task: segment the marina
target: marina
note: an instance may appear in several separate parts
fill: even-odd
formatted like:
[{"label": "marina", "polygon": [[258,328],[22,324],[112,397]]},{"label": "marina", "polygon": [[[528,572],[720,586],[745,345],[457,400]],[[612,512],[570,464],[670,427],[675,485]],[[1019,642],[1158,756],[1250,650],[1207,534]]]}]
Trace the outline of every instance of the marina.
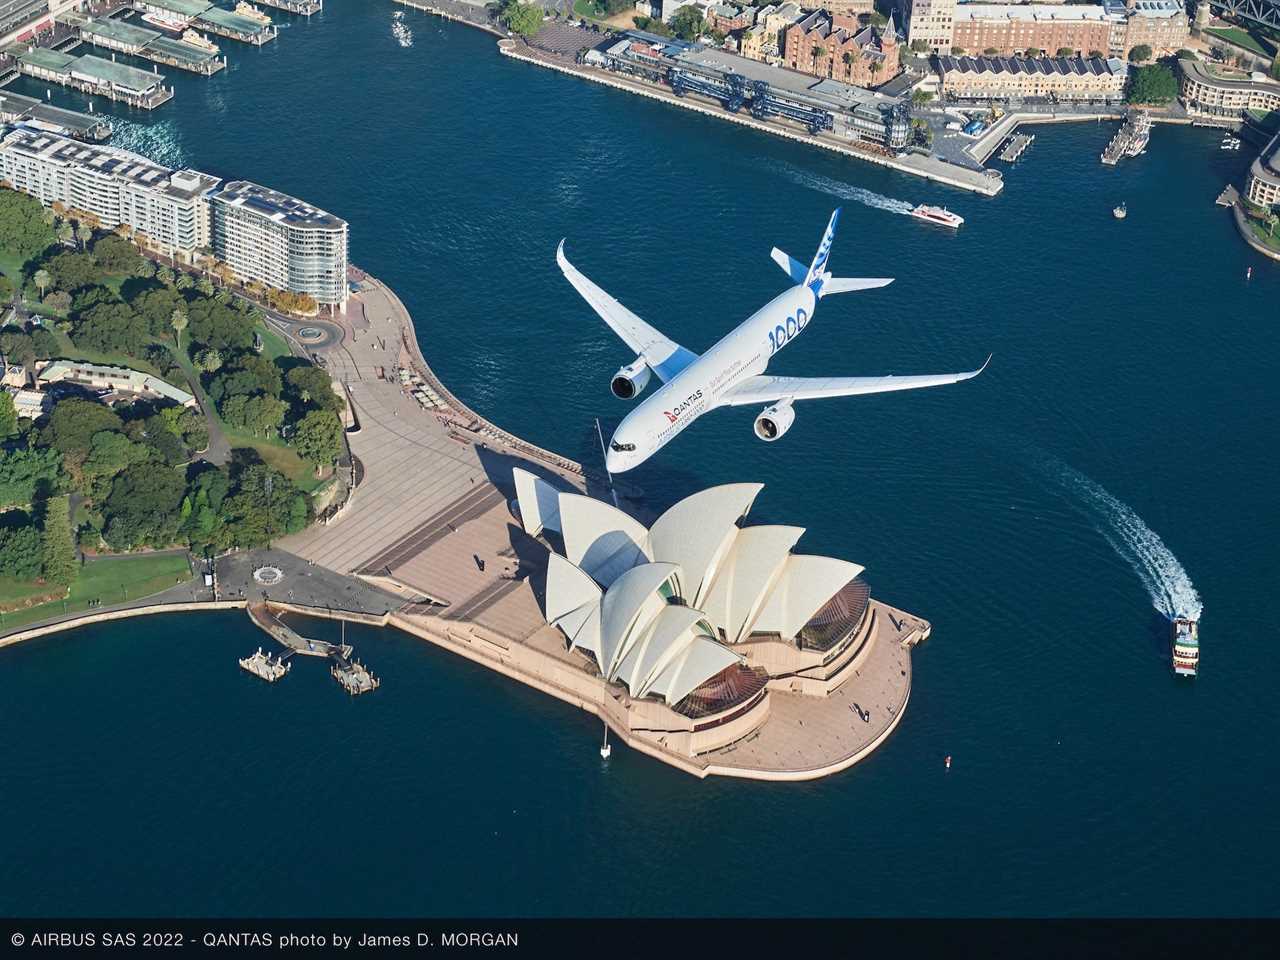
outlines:
[{"label": "marina", "polygon": [[173,97],[173,88],[164,86],[164,77],[157,72],[153,73],[90,54],[78,56],[40,47],[32,47],[17,56],[18,72],[37,79],[56,83],[87,94],[102,96],[148,110],[162,105]]},{"label": "marina", "polygon": [[140,14],[143,21],[156,28],[180,35],[190,28],[253,45],[261,45],[277,37],[277,28],[270,17],[251,5],[242,2],[234,12],[202,0],[135,0],[134,7]]},{"label": "marina", "polygon": [[343,640],[336,644],[302,636],[283,622],[279,615],[286,609],[265,601],[246,604],[246,610],[251,621],[283,646],[287,652],[277,657],[263,654],[261,648],[251,657],[239,661],[242,668],[271,682],[280,679],[290,668],[292,664],[283,662],[294,655],[327,658],[331,661],[330,673],[349,694],[355,695],[375,691],[381,683],[364,664],[352,658],[353,648],[345,642],[345,622],[343,626]]}]

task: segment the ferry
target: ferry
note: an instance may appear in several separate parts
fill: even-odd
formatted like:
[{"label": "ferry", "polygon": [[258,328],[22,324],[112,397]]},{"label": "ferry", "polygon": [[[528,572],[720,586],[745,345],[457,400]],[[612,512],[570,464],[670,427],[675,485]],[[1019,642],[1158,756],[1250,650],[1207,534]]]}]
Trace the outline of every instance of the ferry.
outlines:
[{"label": "ferry", "polygon": [[1196,621],[1183,617],[1178,617],[1172,621],[1172,661],[1174,670],[1176,675],[1193,677],[1197,676],[1199,655],[1198,640],[1198,625]]},{"label": "ferry", "polygon": [[261,10],[245,0],[241,0],[237,4],[234,10],[236,14],[255,21],[261,24],[268,24],[272,22],[271,17],[263,12]]},{"label": "ferry", "polygon": [[194,29],[187,29],[181,36],[182,41],[211,53],[216,54],[220,52],[219,46]]},{"label": "ferry", "polygon": [[1127,215],[1127,206],[1123,201],[1122,203],[1113,208],[1113,216],[1117,219],[1124,219]]},{"label": "ferry", "polygon": [[957,228],[965,222],[962,217],[946,209],[920,204],[911,211],[910,215],[918,219],[953,228]]},{"label": "ferry", "polygon": [[1131,138],[1125,152],[1128,157],[1136,157],[1145,151],[1150,139],[1151,121],[1145,113],[1138,113],[1132,119],[1132,131]]},{"label": "ferry", "polygon": [[176,22],[161,15],[152,13],[145,13],[141,15],[140,19],[154,27],[168,33],[176,35],[181,35],[186,28],[186,22]]}]

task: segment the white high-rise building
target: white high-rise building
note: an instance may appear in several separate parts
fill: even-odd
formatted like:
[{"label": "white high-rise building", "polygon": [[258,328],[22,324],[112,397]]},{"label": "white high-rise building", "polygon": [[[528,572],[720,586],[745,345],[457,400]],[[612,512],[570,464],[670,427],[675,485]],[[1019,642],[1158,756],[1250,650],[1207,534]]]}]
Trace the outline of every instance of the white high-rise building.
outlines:
[{"label": "white high-rise building", "polygon": [[211,243],[208,198],[219,179],[194,170],[173,171],[134,153],[110,147],[82,143],[50,132],[20,126],[0,141],[0,179],[50,205],[56,202],[95,215],[105,230],[124,224],[145,235],[147,244],[167,255],[188,258],[194,251]]},{"label": "white high-rise building", "polygon": [[953,43],[956,0],[910,0],[910,11],[908,21],[908,44],[918,48],[918,41],[926,44],[931,51],[939,53],[950,53]]},{"label": "white high-rise building", "polygon": [[347,271],[348,228],[346,221],[293,197],[247,181],[229,182],[211,198],[213,247],[215,255],[229,265],[241,279],[254,280],[279,289],[309,294],[320,304],[345,305],[348,296]]}]

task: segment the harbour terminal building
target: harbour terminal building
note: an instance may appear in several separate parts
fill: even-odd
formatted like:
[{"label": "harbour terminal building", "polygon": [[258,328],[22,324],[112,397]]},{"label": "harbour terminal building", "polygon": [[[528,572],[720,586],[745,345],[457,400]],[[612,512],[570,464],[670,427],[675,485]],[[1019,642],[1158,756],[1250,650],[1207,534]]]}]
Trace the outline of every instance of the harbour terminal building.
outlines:
[{"label": "harbour terminal building", "polygon": [[639,31],[626,31],[579,55],[584,64],[669,86],[678,96],[698,96],[721,103],[731,114],[743,109],[758,120],[777,118],[797,124],[813,134],[825,132],[837,138],[892,154],[905,150],[910,133],[909,105],[903,97],[893,97],[834,79],[818,78],[723,51]]},{"label": "harbour terminal building", "polygon": [[[899,655],[928,634],[928,625],[871,601],[862,566],[843,560],[792,552],[804,529],[787,525],[746,525],[742,522],[763,487],[754,483],[729,484],[698,492],[671,506],[648,527],[606,502],[562,490],[518,467],[514,472],[518,514],[523,530],[549,550],[543,605],[547,622],[559,630],[565,650],[606,687],[608,697],[624,705],[629,732],[691,759],[749,738],[770,717],[770,691],[785,691],[813,704],[830,703],[841,715],[839,724],[853,719],[854,707],[834,698],[851,681],[877,672],[872,659],[887,652],[879,626],[913,624],[896,645]],[[890,671],[896,683],[907,677],[906,667]],[[847,766],[858,758],[852,754],[838,761]],[[816,719],[811,734],[820,736]]]},{"label": "harbour terminal building", "polygon": [[105,230],[126,224],[141,244],[168,257],[191,263],[201,251],[210,249],[244,281],[255,281],[277,289],[310,294],[318,303],[343,307],[347,298],[347,222],[295,198],[241,180],[224,184],[217,177],[194,170],[171,170],[134,153],[112,147],[82,143],[45,130],[19,125],[0,140],[0,180],[48,205],[56,203],[94,215]]}]

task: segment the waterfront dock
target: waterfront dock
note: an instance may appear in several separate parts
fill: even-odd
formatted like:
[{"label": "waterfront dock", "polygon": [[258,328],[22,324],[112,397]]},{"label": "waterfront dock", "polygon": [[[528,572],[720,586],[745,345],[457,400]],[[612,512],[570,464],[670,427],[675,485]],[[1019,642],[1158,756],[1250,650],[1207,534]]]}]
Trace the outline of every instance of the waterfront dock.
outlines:
[{"label": "waterfront dock", "polygon": [[225,68],[226,62],[217,55],[220,51],[183,40],[170,38],[158,31],[145,28],[132,23],[109,19],[86,19],[76,25],[83,41],[103,48],[150,60],[154,62],[208,76]]},{"label": "waterfront dock", "polygon": [[192,20],[192,27],[230,39],[259,46],[277,37],[279,28],[268,18],[265,22],[217,7],[211,6]]},{"label": "waterfront dock", "polygon": [[1139,112],[1130,115],[1103,151],[1100,158],[1103,165],[1116,166],[1122,158],[1137,156],[1144,150],[1150,134],[1151,120],[1146,114]]},{"label": "waterfront dock", "polygon": [[34,46],[17,56],[18,69],[21,73],[37,79],[53,82],[84,93],[101,96],[144,109],[153,109],[173,98],[173,90],[163,85],[164,77],[159,74],[145,71],[91,54],[80,56]]},{"label": "waterfront dock", "polygon": [[254,654],[246,658],[241,658],[238,662],[242,669],[270,683],[274,683],[288,673],[293,664],[285,662],[284,658],[266,654],[260,646]]},{"label": "waterfront dock", "polygon": [[1034,140],[1035,135],[1015,134],[1010,140],[998,157],[1003,162],[1013,162],[1017,161]]},{"label": "waterfront dock", "polygon": [[109,138],[113,130],[110,118],[104,115],[71,111],[48,104],[34,98],[0,89],[0,120],[11,123],[23,120],[33,120],[43,125],[50,126],[72,138],[92,142],[100,142]]},{"label": "waterfront dock", "polygon": [[323,0],[256,0],[262,5],[278,9],[283,11],[308,17],[323,10]]}]

